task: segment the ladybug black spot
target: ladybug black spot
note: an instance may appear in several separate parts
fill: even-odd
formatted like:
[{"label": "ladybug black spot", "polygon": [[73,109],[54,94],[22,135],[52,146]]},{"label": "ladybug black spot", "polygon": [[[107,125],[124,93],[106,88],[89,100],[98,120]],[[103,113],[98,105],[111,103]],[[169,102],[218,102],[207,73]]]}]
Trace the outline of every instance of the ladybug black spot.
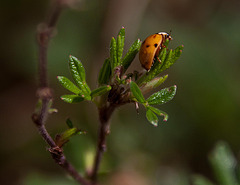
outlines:
[{"label": "ladybug black spot", "polygon": [[146,45],[146,49],[147,48],[151,45]]},{"label": "ladybug black spot", "polygon": [[155,49],[158,45],[156,42],[154,45]]}]

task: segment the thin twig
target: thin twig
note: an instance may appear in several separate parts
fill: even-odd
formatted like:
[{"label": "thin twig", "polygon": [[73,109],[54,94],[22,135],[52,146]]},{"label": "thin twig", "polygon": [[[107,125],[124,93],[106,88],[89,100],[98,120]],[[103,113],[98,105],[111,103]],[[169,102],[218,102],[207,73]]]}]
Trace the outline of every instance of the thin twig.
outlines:
[{"label": "thin twig", "polygon": [[109,127],[109,120],[115,108],[114,104],[109,106],[105,106],[101,108],[99,108],[99,118],[100,122],[99,127],[98,140],[97,149],[95,158],[92,171],[90,177],[93,183],[96,183],[97,181],[97,174],[99,169],[100,163],[102,159],[103,154],[106,150],[106,137],[109,133],[110,132]]},{"label": "thin twig", "polygon": [[97,182],[97,175],[103,155],[106,150],[107,146],[106,145],[106,137],[110,132],[110,123],[109,121],[112,114],[116,108],[127,103],[131,102],[129,98],[130,97],[130,93],[128,92],[124,92],[124,89],[114,83],[113,82],[112,87],[112,88],[107,97],[107,98],[103,96],[101,101],[104,102],[102,106],[98,108],[99,120],[100,123],[99,126],[98,140],[96,153],[94,162],[92,170],[90,174],[90,178],[94,184]]},{"label": "thin twig", "polygon": [[39,86],[42,87],[48,87],[47,72],[47,57],[48,45],[50,40],[52,36],[56,25],[60,15],[63,8],[62,4],[62,0],[55,0],[54,4],[52,7],[52,11],[51,9],[50,14],[46,23],[39,24],[38,29],[38,33],[37,37],[39,49]]},{"label": "thin twig", "polygon": [[51,148],[57,147],[56,144],[52,138],[47,131],[45,127],[45,125],[39,125],[38,128],[39,132],[42,137]]},{"label": "thin twig", "polygon": [[[75,168],[68,162],[64,154],[62,149],[56,145],[55,141],[52,138],[47,131],[44,124],[40,125],[37,123],[40,123],[39,120],[35,119],[36,118],[34,115],[33,120],[36,125],[37,125],[39,132],[42,137],[50,147],[48,150],[51,153],[52,157],[59,166],[60,166],[69,174],[78,182],[83,185],[91,185],[91,183],[89,182],[79,174]],[[40,114],[39,117],[40,119]]]},{"label": "thin twig", "polygon": [[49,148],[49,152],[51,153],[52,157],[58,165],[59,165],[69,174],[78,182],[83,185],[92,185],[91,183],[81,176],[73,166],[67,160],[64,154],[62,149],[60,147],[56,146],[57,147],[53,147]]},{"label": "thin twig", "polygon": [[56,163],[59,165],[78,182],[83,185],[91,185],[91,183],[81,176],[77,171],[67,160],[63,152],[62,148],[58,147],[57,145],[46,129],[45,124],[47,119],[49,108],[49,104],[52,99],[52,92],[48,85],[47,74],[47,57],[48,45],[49,43],[63,7],[62,4],[62,0],[55,0],[54,5],[49,17],[48,21],[39,25],[38,29],[38,33],[37,37],[39,50],[39,88],[37,91],[37,97],[41,100],[42,104],[41,109],[36,113],[32,114],[32,119],[39,131],[39,133],[46,142],[51,148],[48,149]]}]

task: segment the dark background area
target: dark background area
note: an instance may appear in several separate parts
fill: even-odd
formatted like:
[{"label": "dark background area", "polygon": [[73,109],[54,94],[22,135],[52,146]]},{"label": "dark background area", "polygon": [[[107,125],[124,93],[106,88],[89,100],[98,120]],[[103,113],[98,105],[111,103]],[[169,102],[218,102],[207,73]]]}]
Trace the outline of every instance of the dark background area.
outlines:
[{"label": "dark background area", "polygon": [[[63,11],[57,26],[56,35],[51,42],[49,49],[49,58],[48,69],[50,86],[54,89],[54,106],[60,112],[48,118],[47,127],[52,136],[67,129],[65,122],[66,118],[70,117],[75,125],[87,131],[86,135],[73,137],[64,149],[69,160],[82,172],[90,165],[95,149],[98,122],[97,111],[93,104],[86,102],[72,105],[62,102],[59,97],[66,92],[57,81],[56,76],[63,75],[70,77],[67,64],[68,55],[72,54],[81,60],[86,69],[87,81],[92,89],[96,88],[98,72],[105,58],[109,56],[109,47],[111,36],[116,36],[118,31],[123,25],[126,29],[125,50],[138,38],[142,40],[154,33],[162,31],[168,32],[172,30],[173,40],[168,47],[174,48],[182,44],[185,46],[182,55],[175,65],[168,70],[169,78],[161,87],[162,88],[177,84],[177,93],[173,101],[158,107],[169,114],[169,120],[165,123],[161,122],[157,128],[153,127],[145,118],[145,111],[142,106],[138,116],[133,105],[127,105],[120,108],[115,112],[112,118],[111,133],[108,137],[108,150],[103,159],[101,169],[101,177],[105,184],[146,185],[180,185],[187,184],[192,174],[199,173],[205,175],[214,181],[214,177],[207,159],[209,153],[217,142],[222,139],[228,143],[239,160],[240,138],[240,108],[240,87],[239,83],[240,75],[239,71],[240,67],[240,0],[205,0],[201,1],[187,0],[171,0],[167,1],[147,0],[78,1],[70,0],[69,4],[70,8]],[[0,5],[1,39],[0,49],[1,53],[0,57],[1,65],[0,72],[1,84],[0,99],[1,103],[0,112],[1,123],[0,136],[0,184],[9,185],[41,185],[69,185],[74,184],[54,162],[46,149],[46,145],[39,135],[30,118],[37,100],[35,93],[37,86],[37,65],[38,57],[36,37],[36,26],[45,19],[52,1],[19,0],[21,1],[1,1]],[[136,69],[141,69],[137,56],[129,71]]]}]

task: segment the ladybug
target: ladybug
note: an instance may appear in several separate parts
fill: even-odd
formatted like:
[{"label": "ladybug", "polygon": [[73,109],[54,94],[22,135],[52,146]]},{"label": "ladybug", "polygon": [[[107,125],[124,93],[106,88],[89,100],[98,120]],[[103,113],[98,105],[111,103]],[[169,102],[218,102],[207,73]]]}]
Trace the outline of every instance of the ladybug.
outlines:
[{"label": "ladybug", "polygon": [[161,32],[151,35],[144,40],[141,46],[139,53],[139,59],[142,66],[144,68],[148,71],[150,70],[153,64],[155,59],[156,59],[160,62],[161,62],[159,58],[158,57],[160,53],[162,47],[164,47],[163,45],[167,39],[171,40],[172,39],[170,35],[168,33],[164,32]]}]

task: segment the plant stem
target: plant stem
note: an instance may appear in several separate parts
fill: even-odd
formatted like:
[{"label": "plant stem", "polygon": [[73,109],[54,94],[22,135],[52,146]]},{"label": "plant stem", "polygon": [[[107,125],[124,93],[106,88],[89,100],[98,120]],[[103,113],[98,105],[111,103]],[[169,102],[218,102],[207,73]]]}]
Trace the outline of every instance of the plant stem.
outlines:
[{"label": "plant stem", "polygon": [[97,149],[95,158],[92,171],[90,177],[93,183],[95,184],[97,181],[97,174],[99,169],[103,154],[106,150],[106,136],[110,133],[110,129],[109,128],[110,124],[109,120],[112,114],[116,107],[112,104],[108,105],[106,105],[100,108],[99,109],[99,122],[100,120],[99,129],[98,138]]},{"label": "plant stem", "polygon": [[51,148],[57,147],[56,144],[52,138],[47,131],[45,125],[39,125],[38,128],[39,132],[42,137]]},{"label": "plant stem", "polygon": [[[59,166],[60,166],[69,174],[80,184],[85,185],[92,185],[92,184],[82,177],[71,164],[71,163],[68,162],[64,154],[62,149],[56,145],[55,141],[52,138],[47,131],[45,125],[41,123],[42,118],[43,118],[41,114],[39,115],[37,115],[33,114],[33,120],[36,125],[38,128],[39,132],[42,137],[50,147],[48,150],[51,153],[52,157]],[[37,116],[39,117],[36,117]]]},{"label": "plant stem", "polygon": [[55,28],[61,12],[63,7],[62,8],[62,4],[61,0],[56,0],[54,6],[52,7],[52,11],[50,11],[50,14],[47,22],[45,23],[40,24],[38,28],[38,33],[37,38],[39,49],[39,86],[42,87],[48,87],[47,72],[47,57],[48,45],[53,33],[54,29]]},{"label": "plant stem", "polygon": [[45,124],[47,119],[49,108],[49,104],[52,99],[52,92],[48,85],[47,74],[47,57],[48,45],[49,43],[63,7],[62,0],[55,0],[54,5],[49,17],[48,21],[39,25],[37,37],[39,50],[39,87],[37,91],[37,97],[41,100],[42,104],[41,110],[39,112],[32,115],[32,119],[39,131],[39,133],[45,141],[51,148],[48,149],[56,163],[60,166],[69,174],[80,184],[85,185],[93,185],[80,175],[77,171],[67,160],[63,152],[62,148],[58,147],[57,145],[46,129]]},{"label": "plant stem", "polygon": [[59,166],[60,166],[69,174],[80,184],[85,185],[92,185],[92,183],[91,183],[81,176],[71,164],[71,163],[68,162],[64,154],[62,149],[60,147],[56,146],[57,147],[53,147],[49,148],[49,152],[51,153],[52,157]]}]

